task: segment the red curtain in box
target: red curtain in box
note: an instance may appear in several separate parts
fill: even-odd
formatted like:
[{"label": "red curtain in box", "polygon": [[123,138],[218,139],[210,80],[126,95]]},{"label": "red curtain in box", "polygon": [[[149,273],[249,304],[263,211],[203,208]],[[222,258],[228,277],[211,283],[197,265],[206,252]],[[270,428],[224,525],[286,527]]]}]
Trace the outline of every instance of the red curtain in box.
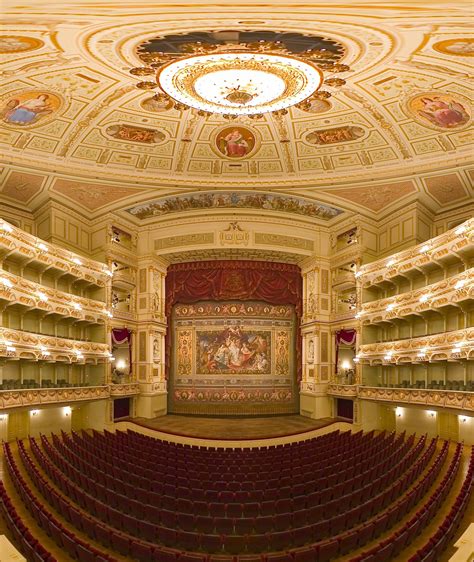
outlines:
[{"label": "red curtain in box", "polygon": [[[302,280],[300,268],[296,265],[270,262],[252,261],[234,261],[220,260],[218,261],[196,262],[173,264],[168,269],[166,279],[166,316],[170,319],[173,306],[177,303],[193,303],[203,300],[260,300],[274,305],[283,304],[291,304],[295,306],[298,330],[297,335],[297,351],[296,356],[299,381],[301,373],[301,338],[299,327],[302,311]],[[169,370],[171,337],[168,330],[166,349],[166,357],[167,373]]]}]

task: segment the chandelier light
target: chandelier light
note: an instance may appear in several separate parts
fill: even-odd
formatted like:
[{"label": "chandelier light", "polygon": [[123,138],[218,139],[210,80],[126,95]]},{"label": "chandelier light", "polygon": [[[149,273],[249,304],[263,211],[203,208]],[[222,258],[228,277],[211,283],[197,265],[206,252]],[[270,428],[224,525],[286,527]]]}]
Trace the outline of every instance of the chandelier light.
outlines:
[{"label": "chandelier light", "polygon": [[137,88],[145,90],[161,90],[154,98],[159,102],[171,101],[175,109],[185,110],[193,108],[202,116],[220,114],[228,119],[244,116],[259,118],[268,113],[284,115],[292,105],[303,109],[316,99],[328,99],[332,94],[328,91],[319,89],[324,84],[334,88],[345,84],[345,80],[338,77],[325,78],[324,72],[345,72],[350,70],[348,66],[331,60],[332,55],[324,50],[311,49],[294,55],[280,42],[259,41],[255,43],[217,44],[190,43],[183,45],[180,53],[154,53],[149,66],[132,68],[129,72],[136,77],[153,76],[155,81],[141,81],[136,84]]}]

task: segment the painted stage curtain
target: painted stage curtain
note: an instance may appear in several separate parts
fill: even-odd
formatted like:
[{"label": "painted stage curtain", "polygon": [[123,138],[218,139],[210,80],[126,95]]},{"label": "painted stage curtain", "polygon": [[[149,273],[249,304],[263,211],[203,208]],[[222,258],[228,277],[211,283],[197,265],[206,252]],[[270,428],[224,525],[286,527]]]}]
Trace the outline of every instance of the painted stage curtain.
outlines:
[{"label": "painted stage curtain", "polygon": [[355,347],[356,339],[356,330],[352,329],[342,329],[337,331],[335,335],[336,341],[336,347],[335,368],[335,372],[338,373],[338,367],[339,347],[342,345],[353,347]]},{"label": "painted stage curtain", "polygon": [[[302,311],[302,280],[300,268],[296,265],[279,263],[254,261],[233,261],[219,260],[217,261],[182,263],[171,265],[168,269],[166,279],[166,315],[170,319],[173,306],[177,303],[189,304],[204,300],[260,300],[274,305],[283,304],[294,304],[299,327]],[[301,374],[301,336],[298,328],[297,339],[297,354],[298,381]],[[169,369],[171,338],[168,330],[166,350],[167,373]]]}]

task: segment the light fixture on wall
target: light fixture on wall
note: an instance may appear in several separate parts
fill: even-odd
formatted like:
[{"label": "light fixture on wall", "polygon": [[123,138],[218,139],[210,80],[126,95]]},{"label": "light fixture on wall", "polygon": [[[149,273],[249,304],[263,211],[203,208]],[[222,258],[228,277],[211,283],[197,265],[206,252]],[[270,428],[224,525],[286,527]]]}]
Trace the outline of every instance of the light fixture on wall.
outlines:
[{"label": "light fixture on wall", "polygon": [[387,304],[386,311],[388,311],[388,312],[393,310],[395,306],[396,305],[392,303],[388,305]]},{"label": "light fixture on wall", "polygon": [[458,417],[460,421],[460,422],[465,423],[469,420],[468,416],[460,415]]},{"label": "light fixture on wall", "polygon": [[265,112],[284,116],[292,105],[304,110],[314,100],[323,100],[331,97],[331,92],[319,89],[324,84],[330,87],[338,87],[345,84],[345,80],[338,77],[326,78],[324,72],[341,73],[351,70],[348,66],[333,60],[333,55],[329,50],[313,48],[294,54],[280,41],[261,40],[256,42],[228,43],[221,44],[197,42],[184,44],[182,52],[154,52],[148,54],[149,66],[133,68],[129,72],[138,77],[149,77],[155,80],[137,82],[136,87],[143,90],[162,90],[154,97],[161,103],[169,102],[178,110],[196,109],[199,116],[220,114],[227,119],[234,119],[239,116],[247,116],[251,118],[261,118]]},{"label": "light fixture on wall", "polygon": [[39,250],[41,250],[43,252],[48,252],[49,249],[48,248],[45,243],[40,242],[37,246]]},{"label": "light fixture on wall", "polygon": [[428,300],[430,296],[426,294],[422,295],[419,299],[419,302],[422,303],[426,303]]},{"label": "light fixture on wall", "polygon": [[72,408],[70,406],[66,406],[64,407],[63,408],[63,413],[65,417],[69,417],[70,416],[72,412]]},{"label": "light fixture on wall", "polygon": [[84,265],[83,264],[83,263],[79,258],[75,257],[71,259],[73,260],[72,261],[76,264],[80,266]]},{"label": "light fixture on wall", "polygon": [[464,279],[457,281],[454,287],[457,291],[458,290],[462,288],[463,288],[466,283],[466,280]]},{"label": "light fixture on wall", "polygon": [[0,414],[0,421],[6,421],[8,418],[8,414]]},{"label": "light fixture on wall", "polygon": [[455,229],[455,234],[459,236],[460,235],[464,234],[466,232],[467,228],[465,225],[462,225]]},{"label": "light fixture on wall", "polygon": [[122,359],[120,359],[116,361],[116,368],[120,371],[126,370],[125,369],[127,365],[126,362]]},{"label": "light fixture on wall", "polygon": [[430,250],[430,246],[426,244],[424,245],[420,248],[420,253],[426,253]]},{"label": "light fixture on wall", "polygon": [[9,288],[11,288],[13,287],[13,283],[8,279],[3,277],[0,278],[0,283]]},{"label": "light fixture on wall", "polygon": [[433,418],[436,416],[436,411],[428,410],[427,411],[427,415]]},{"label": "light fixture on wall", "polygon": [[45,302],[49,301],[48,300],[48,296],[45,293],[41,291],[37,291],[37,295],[39,300]]},{"label": "light fixture on wall", "polygon": [[40,411],[40,410],[35,409],[30,411],[30,415],[34,417],[38,415],[39,415]]},{"label": "light fixture on wall", "polygon": [[399,407],[396,407],[395,410],[396,417],[402,417],[403,412],[403,408]]},{"label": "light fixture on wall", "polygon": [[396,260],[392,258],[393,259],[391,259],[386,263],[386,267],[391,267],[396,264]]}]

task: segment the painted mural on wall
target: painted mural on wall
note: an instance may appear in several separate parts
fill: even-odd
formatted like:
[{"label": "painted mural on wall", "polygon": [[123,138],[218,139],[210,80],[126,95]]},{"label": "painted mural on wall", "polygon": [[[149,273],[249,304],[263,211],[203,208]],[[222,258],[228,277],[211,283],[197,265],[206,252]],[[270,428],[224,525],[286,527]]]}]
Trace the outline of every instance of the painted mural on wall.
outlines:
[{"label": "painted mural on wall", "polygon": [[44,42],[36,38],[24,36],[10,35],[0,35],[0,53],[5,54],[25,52],[37,49],[44,46]]},{"label": "painted mural on wall", "polygon": [[215,145],[219,154],[229,158],[236,159],[247,157],[253,152],[256,144],[256,138],[252,131],[242,126],[230,126],[219,131],[215,139]]},{"label": "painted mural on wall", "polygon": [[474,56],[474,38],[463,37],[459,38],[445,40],[437,42],[432,45],[433,49],[444,54],[458,56]]},{"label": "painted mural on wall", "polygon": [[260,209],[279,211],[316,218],[328,220],[341,214],[343,211],[334,207],[321,203],[297,197],[268,194],[259,192],[246,193],[242,192],[206,192],[193,195],[160,198],[128,209],[127,212],[140,219],[145,219],[155,216],[161,216],[178,212],[191,211],[203,209],[223,209],[227,208]]},{"label": "painted mural on wall", "polygon": [[354,126],[344,126],[340,127],[321,130],[316,130],[309,133],[306,137],[306,141],[312,144],[323,145],[333,144],[357,140],[364,136],[365,131],[362,127]]},{"label": "painted mural on wall", "polygon": [[269,374],[271,365],[271,332],[247,330],[242,326],[227,326],[224,330],[196,331],[196,366],[197,374],[232,374],[236,373],[245,374]]},{"label": "painted mural on wall", "polygon": [[1,117],[4,123],[15,126],[24,127],[43,124],[51,119],[57,111],[61,108],[63,101],[59,95],[54,93],[38,90],[32,90],[15,93],[11,95],[3,101],[0,112]]},{"label": "painted mural on wall", "polygon": [[116,125],[111,125],[105,129],[106,134],[116,139],[127,141],[149,144],[153,144],[161,142],[165,139],[165,135],[158,130],[124,124],[118,124]]},{"label": "painted mural on wall", "polygon": [[424,125],[432,126],[442,129],[453,129],[463,126],[470,121],[470,117],[466,103],[456,95],[427,92],[415,96],[409,99],[406,105],[408,112],[419,122]]}]

